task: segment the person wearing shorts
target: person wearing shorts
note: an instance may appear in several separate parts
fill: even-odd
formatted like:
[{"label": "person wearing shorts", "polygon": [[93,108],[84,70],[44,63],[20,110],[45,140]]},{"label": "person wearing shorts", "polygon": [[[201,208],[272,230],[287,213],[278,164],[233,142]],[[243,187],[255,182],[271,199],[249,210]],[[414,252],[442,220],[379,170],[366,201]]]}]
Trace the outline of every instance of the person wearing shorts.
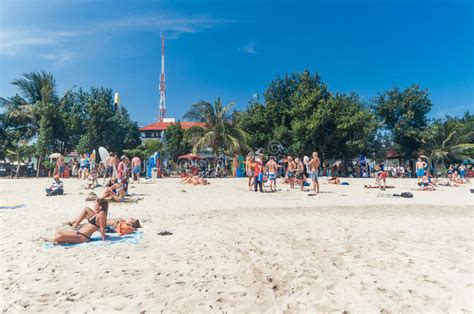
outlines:
[{"label": "person wearing shorts", "polygon": [[317,152],[313,152],[311,160],[309,162],[310,176],[312,183],[314,193],[316,196],[319,192],[319,188],[318,173],[320,164],[320,160]]},{"label": "person wearing shorts", "polygon": [[270,190],[272,191],[276,191],[276,174],[278,165],[277,164],[274,156],[271,156],[269,161],[266,163],[266,167],[268,171],[268,179],[270,182]]},{"label": "person wearing shorts", "polygon": [[253,183],[254,177],[254,173],[255,161],[252,153],[249,153],[247,156],[245,164],[246,170],[246,174],[248,178],[248,187],[251,192],[252,190],[252,189],[254,182]]},{"label": "person wearing shorts", "polygon": [[134,156],[136,157],[132,158],[132,177],[134,181],[136,180],[139,184],[139,180],[141,169],[141,161],[139,157],[138,156]]}]

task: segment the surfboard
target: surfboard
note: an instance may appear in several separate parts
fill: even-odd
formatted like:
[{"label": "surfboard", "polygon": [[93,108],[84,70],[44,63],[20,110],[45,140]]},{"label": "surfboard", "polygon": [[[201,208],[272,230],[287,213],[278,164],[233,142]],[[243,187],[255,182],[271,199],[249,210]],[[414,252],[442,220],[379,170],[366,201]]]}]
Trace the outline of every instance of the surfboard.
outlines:
[{"label": "surfboard", "polygon": [[105,160],[109,157],[109,153],[106,148],[102,147],[99,147],[99,153],[101,160],[105,162]]}]

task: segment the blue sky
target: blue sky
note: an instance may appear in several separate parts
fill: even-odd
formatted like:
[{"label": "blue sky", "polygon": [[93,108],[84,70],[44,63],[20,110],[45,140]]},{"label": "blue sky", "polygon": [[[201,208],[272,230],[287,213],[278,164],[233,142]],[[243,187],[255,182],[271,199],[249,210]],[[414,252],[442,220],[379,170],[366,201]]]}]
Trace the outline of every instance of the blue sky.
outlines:
[{"label": "blue sky", "polygon": [[121,103],[127,107],[133,119],[142,124],[153,122],[158,112],[159,97],[160,47],[159,27],[163,26],[166,37],[166,59],[168,116],[180,118],[192,103],[201,100],[213,101],[220,96],[224,102],[236,101],[238,109],[245,109],[253,93],[262,94],[270,81],[278,75],[303,70],[318,71],[333,92],[357,92],[366,100],[380,92],[395,86],[406,87],[414,82],[429,89],[434,106],[431,117],[440,117],[446,114],[458,115],[474,107],[474,1],[375,1],[208,1],[204,2],[192,1],[98,0],[45,0],[39,1],[3,0],[0,5],[0,96],[11,96],[16,92],[10,82],[25,72],[43,69],[55,74],[61,92],[73,87],[106,86],[121,94]]}]

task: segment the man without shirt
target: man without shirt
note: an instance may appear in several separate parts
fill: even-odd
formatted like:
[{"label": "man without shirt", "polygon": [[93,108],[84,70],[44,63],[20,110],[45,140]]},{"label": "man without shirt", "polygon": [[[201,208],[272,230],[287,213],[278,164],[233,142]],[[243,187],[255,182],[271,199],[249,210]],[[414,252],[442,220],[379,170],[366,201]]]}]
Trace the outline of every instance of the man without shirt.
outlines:
[{"label": "man without shirt", "polygon": [[266,167],[268,171],[268,179],[270,182],[270,190],[272,191],[276,191],[276,179],[277,167],[278,167],[274,156],[271,156],[269,161],[266,163]]},{"label": "man without shirt", "polygon": [[320,164],[320,160],[317,152],[313,152],[312,157],[312,158],[309,163],[310,172],[310,176],[312,181],[314,192],[314,193],[318,194],[319,192],[318,172]]}]

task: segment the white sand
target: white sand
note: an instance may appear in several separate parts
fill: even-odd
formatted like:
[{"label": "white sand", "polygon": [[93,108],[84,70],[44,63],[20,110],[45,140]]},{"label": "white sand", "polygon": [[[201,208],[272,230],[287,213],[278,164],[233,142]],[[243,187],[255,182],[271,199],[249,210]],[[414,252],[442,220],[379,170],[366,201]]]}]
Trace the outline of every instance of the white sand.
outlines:
[{"label": "white sand", "polygon": [[[0,259],[0,304],[3,311],[11,312],[120,311],[141,312],[175,311],[284,312],[318,311],[385,312],[469,312],[473,312],[473,197],[468,187],[448,188],[434,192],[413,191],[414,199],[377,197],[378,190],[366,190],[361,187],[373,180],[350,179],[351,186],[321,185],[322,195],[310,198],[298,190],[287,191],[286,185],[281,192],[264,194],[247,192],[245,179],[215,179],[210,186],[180,186],[175,179],[158,180],[155,184],[134,185],[129,191],[144,194],[146,199],[137,204],[111,204],[109,217],[136,217],[143,221],[145,235],[140,244],[120,244],[67,249],[61,248],[43,249],[41,236],[52,236],[61,222],[74,217],[86,203],[84,190],[78,188],[84,183],[74,179],[65,179],[66,195],[47,198],[42,191],[50,182],[46,179],[0,180],[0,204],[26,204],[26,208],[0,209],[1,232]],[[390,180],[397,188],[384,193],[408,192],[413,186],[414,180]],[[172,232],[172,236],[158,236],[163,229]]]}]

